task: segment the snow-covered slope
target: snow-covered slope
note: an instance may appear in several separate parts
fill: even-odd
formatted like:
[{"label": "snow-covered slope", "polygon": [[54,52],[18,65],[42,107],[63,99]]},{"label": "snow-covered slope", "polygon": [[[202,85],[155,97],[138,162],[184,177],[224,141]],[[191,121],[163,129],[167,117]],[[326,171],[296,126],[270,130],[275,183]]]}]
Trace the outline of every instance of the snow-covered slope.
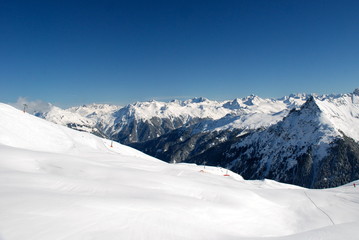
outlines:
[{"label": "snow-covered slope", "polygon": [[319,237],[326,239],[356,239],[356,227],[359,222],[359,196],[356,189],[350,185],[324,190],[310,190],[268,180],[262,181],[245,181],[238,175],[229,171],[229,177],[222,176],[227,172],[220,168],[180,164],[168,164],[143,154],[135,150],[117,143],[110,147],[110,141],[82,132],[75,131],[43,120],[22,112],[4,104],[0,105],[0,240],[95,239],[107,240],[114,239],[233,239],[311,239]]}]

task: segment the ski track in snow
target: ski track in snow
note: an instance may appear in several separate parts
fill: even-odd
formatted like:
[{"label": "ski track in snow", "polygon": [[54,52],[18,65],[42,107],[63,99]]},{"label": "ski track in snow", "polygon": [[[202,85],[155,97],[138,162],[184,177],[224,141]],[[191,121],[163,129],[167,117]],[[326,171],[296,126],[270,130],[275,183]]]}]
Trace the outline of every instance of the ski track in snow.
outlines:
[{"label": "ski track in snow", "polygon": [[330,214],[328,214],[323,210],[319,207],[317,205],[312,199],[312,197],[311,199],[305,190],[304,193],[308,199],[312,202],[315,207],[326,215],[333,225],[335,225],[334,221],[332,219],[329,215]]}]

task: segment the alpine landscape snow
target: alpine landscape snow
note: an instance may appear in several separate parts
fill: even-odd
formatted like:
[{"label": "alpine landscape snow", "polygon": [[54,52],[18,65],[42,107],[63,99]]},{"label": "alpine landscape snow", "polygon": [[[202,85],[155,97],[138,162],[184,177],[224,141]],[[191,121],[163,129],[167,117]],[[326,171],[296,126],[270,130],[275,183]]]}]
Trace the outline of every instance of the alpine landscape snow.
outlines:
[{"label": "alpine landscape snow", "polygon": [[284,0],[171,1],[157,0],[122,1],[106,0],[96,1],[1,0],[0,8],[0,240],[350,240],[358,240],[359,216],[359,33],[359,1],[311,0],[292,1]]},{"label": "alpine landscape snow", "polygon": [[[0,104],[0,150],[1,154],[0,169],[0,240],[47,239],[222,239],[357,239],[356,233],[359,222],[359,194],[352,181],[339,187],[324,189],[310,189],[266,179],[258,180],[245,180],[238,174],[220,167],[181,163],[173,164],[162,161],[112,140],[99,137],[84,131],[78,131],[45,120],[4,104]],[[175,121],[182,127],[196,126],[193,131],[213,128],[225,130],[232,129],[234,125],[240,126],[239,136],[245,136],[242,142],[237,142],[231,149],[240,148],[253,138],[257,141],[271,138],[275,128],[292,128],[291,123],[317,122],[307,118],[308,111],[320,112],[315,114],[327,124],[322,132],[331,131],[329,135],[323,134],[316,136],[326,144],[329,138],[345,135],[349,138],[356,139],[356,131],[349,132],[354,123],[343,121],[342,116],[357,118],[357,105],[350,104],[349,100],[357,99],[354,95],[344,95],[344,101],[330,100],[334,105],[309,98],[295,97],[291,100],[287,98],[280,101],[264,100],[253,96],[243,103],[239,100],[225,103],[225,107],[221,108],[205,99],[188,102],[189,107],[182,103],[168,103],[190,109],[192,104],[203,103],[196,109],[198,116],[178,115]],[[90,130],[100,125],[93,124],[94,118],[105,119],[100,124],[111,123],[109,129],[124,125],[117,118],[123,118],[123,108],[108,107],[109,115],[103,114],[103,108],[93,105],[98,110],[90,113],[73,109],[82,125],[91,126],[80,130]],[[146,104],[165,113],[171,109],[154,102],[137,104],[142,105]],[[174,120],[179,111],[175,111],[166,118]],[[331,106],[337,106],[341,111],[338,116]],[[341,128],[332,131],[333,123]],[[332,112],[330,116],[321,114],[328,111]],[[105,127],[98,132],[107,134]],[[233,114],[234,109],[244,114]],[[258,112],[259,118],[252,112]],[[322,151],[320,144],[318,154]],[[294,108],[291,112],[288,105]],[[251,128],[255,131],[252,135]]]},{"label": "alpine landscape snow", "polygon": [[155,101],[139,102],[122,107],[111,105],[92,104],[63,110],[53,106],[46,113],[33,110],[34,114],[53,122],[79,130],[90,132],[102,137],[128,145],[166,162],[183,162],[225,167],[241,175],[246,179],[262,179],[266,178],[306,187],[315,188],[336,187],[359,179],[359,93],[357,88],[353,93],[331,95],[293,94],[277,99],[264,99],[254,95],[223,102],[214,101],[204,98],[196,98],[184,101],[174,100],[168,103]]}]

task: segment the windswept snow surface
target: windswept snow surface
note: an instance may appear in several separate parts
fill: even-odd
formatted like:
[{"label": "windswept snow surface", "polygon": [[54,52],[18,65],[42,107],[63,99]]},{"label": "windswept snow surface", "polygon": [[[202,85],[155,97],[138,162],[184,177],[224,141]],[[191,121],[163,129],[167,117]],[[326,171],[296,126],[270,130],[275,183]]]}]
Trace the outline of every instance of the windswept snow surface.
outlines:
[{"label": "windswept snow surface", "polygon": [[310,190],[269,180],[259,181],[244,181],[239,175],[229,172],[229,176],[222,176],[227,172],[223,169],[185,164],[167,164],[128,147],[115,143],[110,148],[110,141],[54,124],[22,112],[4,104],[0,104],[0,240],[73,240],[84,239],[88,240],[149,239],[274,239],[292,240],[307,239],[357,239],[357,227],[359,223],[359,188],[354,188],[352,184],[332,189],[320,190]]}]

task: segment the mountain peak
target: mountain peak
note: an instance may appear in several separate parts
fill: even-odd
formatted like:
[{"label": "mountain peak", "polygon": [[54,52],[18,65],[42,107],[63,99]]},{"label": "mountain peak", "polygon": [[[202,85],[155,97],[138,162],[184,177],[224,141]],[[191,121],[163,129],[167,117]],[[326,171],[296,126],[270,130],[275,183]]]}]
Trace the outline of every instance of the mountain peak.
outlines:
[{"label": "mountain peak", "polygon": [[194,103],[200,103],[204,102],[209,101],[207,98],[201,97],[195,97],[189,100],[191,101],[189,102]]},{"label": "mountain peak", "polygon": [[321,111],[318,105],[314,96],[312,94],[303,105],[302,104],[301,110],[310,110],[314,112],[319,112]]},{"label": "mountain peak", "polygon": [[229,109],[233,110],[238,109],[242,108],[241,107],[241,103],[243,103],[237,98],[232,101],[229,101],[224,104],[223,107]]}]

